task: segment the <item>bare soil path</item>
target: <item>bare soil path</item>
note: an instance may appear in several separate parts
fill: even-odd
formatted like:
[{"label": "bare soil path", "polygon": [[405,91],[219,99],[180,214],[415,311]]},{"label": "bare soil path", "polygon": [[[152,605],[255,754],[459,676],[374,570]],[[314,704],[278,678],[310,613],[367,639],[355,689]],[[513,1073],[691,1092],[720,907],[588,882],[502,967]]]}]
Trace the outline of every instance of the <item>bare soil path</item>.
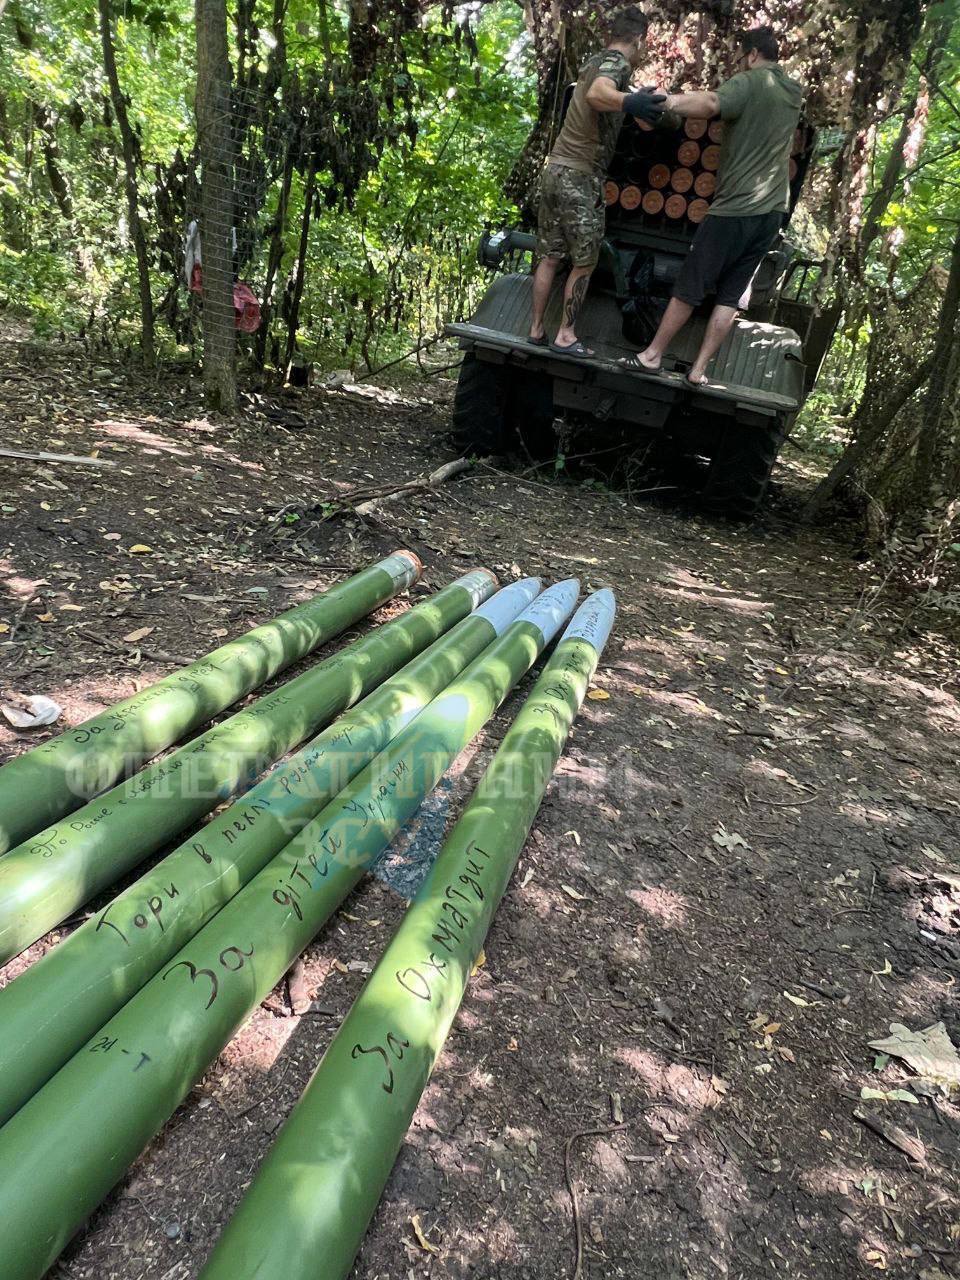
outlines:
[{"label": "bare soil path", "polygon": [[[583,1234],[582,1276],[683,1278],[793,1276],[814,1280],[878,1273],[935,1280],[960,1275],[959,1109],[868,1048],[895,1021],[917,1030],[941,1019],[959,1044],[960,900],[944,873],[960,874],[960,713],[956,643],[920,612],[895,606],[842,543],[771,518],[745,529],[707,521],[691,509],[628,505],[623,496],[477,466],[439,489],[384,503],[376,520],[295,518],[352,488],[414,478],[443,460],[444,386],[433,381],[400,393],[315,388],[290,398],[254,397],[234,422],[207,420],[189,374],[168,371],[149,381],[69,349],[9,340],[0,351],[0,446],[99,456],[117,465],[101,469],[0,459],[0,684],[57,698],[72,723],[309,594],[398,544],[420,552],[430,588],[472,566],[615,587],[620,607],[616,632],[488,940],[487,950],[355,1266],[357,1280],[416,1277],[550,1280],[575,1274],[573,1186]],[[255,1013],[54,1269],[57,1280],[184,1280],[196,1273],[404,908],[400,896],[371,876],[305,953],[311,1014],[294,1016],[285,984]],[[461,804],[522,697],[525,684],[453,771],[414,844],[430,843]],[[861,1101],[861,1088],[912,1090],[918,1102]],[[894,1126],[923,1145],[919,1161],[877,1132]],[[6,968],[7,981],[63,935],[59,930]],[[1,728],[0,752],[9,757],[35,740]],[[415,1213],[437,1253],[425,1251],[410,1227]]]}]

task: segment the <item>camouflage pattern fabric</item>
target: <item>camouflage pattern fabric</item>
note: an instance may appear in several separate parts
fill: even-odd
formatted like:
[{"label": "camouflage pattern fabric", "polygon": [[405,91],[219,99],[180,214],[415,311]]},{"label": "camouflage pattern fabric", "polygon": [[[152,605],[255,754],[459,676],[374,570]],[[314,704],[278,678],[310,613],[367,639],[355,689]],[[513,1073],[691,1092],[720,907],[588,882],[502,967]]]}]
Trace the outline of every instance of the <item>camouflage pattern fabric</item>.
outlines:
[{"label": "camouflage pattern fabric", "polygon": [[548,163],[543,174],[538,223],[537,257],[568,258],[574,267],[594,267],[598,260],[605,227],[605,211],[600,176],[586,173],[561,165]]}]

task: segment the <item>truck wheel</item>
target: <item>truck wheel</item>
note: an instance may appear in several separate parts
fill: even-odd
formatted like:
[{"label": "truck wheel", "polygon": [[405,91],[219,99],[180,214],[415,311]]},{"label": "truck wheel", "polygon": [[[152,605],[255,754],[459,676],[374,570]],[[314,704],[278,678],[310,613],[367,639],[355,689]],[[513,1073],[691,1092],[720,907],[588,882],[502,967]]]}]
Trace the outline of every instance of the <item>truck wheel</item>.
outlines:
[{"label": "truck wheel", "polygon": [[732,422],[725,427],[718,444],[713,451],[705,485],[701,497],[702,505],[708,510],[737,519],[748,519],[756,514],[764,498],[775,462],[787,431],[785,424],[778,421],[768,426],[747,426]]},{"label": "truck wheel", "polygon": [[505,453],[509,434],[506,413],[509,374],[505,368],[481,360],[472,352],[467,352],[461,364],[453,405],[452,439],[456,448],[464,455],[484,455]]},{"label": "truck wheel", "polygon": [[516,370],[508,384],[506,420],[532,458],[540,460],[555,456],[557,448],[557,437],[553,427],[554,419],[553,382],[547,373]]},{"label": "truck wheel", "polygon": [[465,455],[506,454],[521,444],[534,458],[550,457],[556,450],[552,381],[548,374],[509,369],[480,360],[473,352],[467,352],[461,365],[454,401],[452,435],[453,444]]}]

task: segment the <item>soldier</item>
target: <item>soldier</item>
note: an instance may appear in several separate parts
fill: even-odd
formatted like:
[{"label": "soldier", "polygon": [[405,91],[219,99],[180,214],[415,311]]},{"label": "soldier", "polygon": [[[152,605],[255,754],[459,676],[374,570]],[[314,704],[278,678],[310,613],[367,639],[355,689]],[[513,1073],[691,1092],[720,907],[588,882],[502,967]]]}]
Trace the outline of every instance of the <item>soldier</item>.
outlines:
[{"label": "soldier", "polygon": [[665,105],[672,115],[703,119],[719,115],[724,124],[716,193],[707,216],[699,226],[675,284],[667,310],[651,343],[641,352],[619,362],[635,372],[657,372],[670,342],[708,294],[716,298],[701,347],[686,376],[692,387],[707,384],[706,367],[732,329],[759,264],[776,239],[789,208],[789,157],[803,102],[803,86],[788,77],[779,64],[779,46],[771,27],[759,27],[739,33],[735,74],[716,90],[669,95]]},{"label": "soldier", "polygon": [[[625,113],[651,124],[659,120],[665,98],[648,90],[628,91],[633,74],[641,64],[649,21],[637,6],[629,6],[613,15],[608,46],[584,62],[558,138],[544,168],[538,224],[537,265],[533,280],[532,316],[529,340],[535,345],[580,358],[594,355],[578,339],[574,328],[601,248],[605,224],[603,184]],[[562,323],[552,343],[544,331],[544,315],[557,270],[566,258],[572,264],[564,290]]]}]

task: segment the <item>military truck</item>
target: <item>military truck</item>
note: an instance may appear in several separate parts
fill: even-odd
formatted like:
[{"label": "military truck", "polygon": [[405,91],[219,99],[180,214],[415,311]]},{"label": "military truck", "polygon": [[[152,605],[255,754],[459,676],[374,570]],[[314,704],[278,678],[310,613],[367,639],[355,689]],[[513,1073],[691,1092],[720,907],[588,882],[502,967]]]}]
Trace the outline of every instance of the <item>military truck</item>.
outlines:
[{"label": "military truck", "polygon": [[[820,264],[798,255],[786,234],[815,150],[815,131],[803,122],[796,132],[790,164],[790,211],[780,238],[760,265],[735,328],[713,361],[707,386],[695,389],[685,377],[699,347],[712,301],[708,299],[674,341],[658,375],[626,370],[616,362],[646,345],[655,330],[697,226],[708,211],[715,187],[723,123],[687,120],[679,129],[649,129],[626,117],[605,189],[606,239],[578,324],[578,334],[595,355],[584,360],[529,343],[532,274],[516,269],[534,246],[534,237],[516,229],[484,234],[479,261],[498,273],[469,322],[447,325],[464,352],[453,409],[453,438],[463,453],[504,454],[520,443],[539,456],[556,447],[555,418],[592,423],[594,436],[622,440],[624,448],[654,433],[669,452],[708,459],[700,500],[707,509],[738,518],[751,518],[762,503],[779,450],[814,383],[831,340],[837,316],[833,309],[818,314],[807,299]],[[562,278],[554,291],[545,320],[549,334],[560,324]]]}]

